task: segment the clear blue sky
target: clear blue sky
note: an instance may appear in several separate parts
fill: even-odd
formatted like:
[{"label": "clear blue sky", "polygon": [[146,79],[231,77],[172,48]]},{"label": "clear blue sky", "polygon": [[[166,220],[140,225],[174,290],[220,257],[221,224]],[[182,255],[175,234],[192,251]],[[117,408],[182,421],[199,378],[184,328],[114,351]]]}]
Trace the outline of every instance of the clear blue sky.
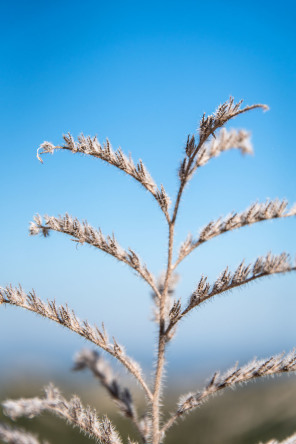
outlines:
[{"label": "clear blue sky", "polygon": [[[260,102],[270,105],[269,113],[258,111],[237,118],[230,126],[251,129],[256,156],[243,159],[237,152],[227,153],[201,169],[186,191],[177,228],[177,245],[186,237],[188,230],[194,233],[211,219],[235,210],[243,210],[253,201],[278,197],[296,201],[295,155],[295,2],[179,1],[148,2],[55,1],[2,2],[0,9],[1,57],[1,170],[0,183],[2,208],[1,227],[1,285],[21,283],[27,291],[34,287],[40,298],[55,298],[60,303],[68,302],[80,317],[99,323],[104,320],[108,332],[128,347],[127,351],[147,364],[153,353],[154,326],[149,322],[151,303],[149,289],[125,267],[99,252],[84,246],[78,248],[67,238],[54,233],[49,239],[28,237],[28,223],[36,212],[56,215],[68,212],[101,228],[105,234],[113,231],[122,245],[136,249],[155,274],[165,265],[166,227],[161,213],[148,194],[129,178],[97,160],[60,153],[47,157],[43,166],[35,158],[36,149],[45,139],[59,145],[63,133],[70,131],[75,137],[81,133],[97,135],[102,142],[107,136],[113,145],[142,159],[157,182],[164,184],[170,195],[175,196],[177,184],[176,172],[187,134],[194,132],[202,112],[210,113],[231,95],[249,104]],[[295,309],[295,275],[271,278],[220,298],[194,313],[182,325],[176,340],[169,350],[171,363],[181,356],[179,367],[193,372],[232,364],[238,358],[242,362],[255,356],[263,356],[296,346]],[[272,249],[275,254],[285,250],[295,255],[295,219],[269,222],[244,229],[211,241],[185,261],[180,270],[182,274],[178,295],[186,300],[202,273],[208,274],[213,280],[228,263],[233,269],[244,257],[248,262]],[[72,354],[85,343],[59,327],[20,309],[1,308],[0,313],[1,354],[1,366],[9,367],[19,359],[23,364],[30,359],[43,361],[67,371]]]}]

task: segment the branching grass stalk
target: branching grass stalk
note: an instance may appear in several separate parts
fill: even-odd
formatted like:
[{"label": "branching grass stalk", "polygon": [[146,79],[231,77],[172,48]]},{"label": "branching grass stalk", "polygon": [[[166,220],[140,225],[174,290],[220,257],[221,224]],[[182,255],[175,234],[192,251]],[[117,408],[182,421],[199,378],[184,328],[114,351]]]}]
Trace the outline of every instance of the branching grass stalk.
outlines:
[{"label": "branching grass stalk", "polygon": [[[168,241],[166,255],[167,265],[163,273],[156,279],[134,250],[122,248],[114,236],[105,236],[86,221],[81,221],[66,214],[62,216],[35,216],[30,226],[30,234],[48,236],[52,230],[71,236],[73,241],[88,244],[112,256],[117,260],[124,263],[149,285],[153,292],[154,316],[158,331],[157,350],[154,377],[150,387],[138,363],[126,355],[124,348],[114,339],[110,342],[104,327],[91,326],[87,321],[80,321],[67,304],[58,307],[54,300],[46,303],[37,297],[34,291],[27,293],[20,287],[0,287],[0,305],[11,305],[23,308],[54,321],[74,332],[111,355],[131,374],[145,394],[145,411],[141,414],[130,389],[125,387],[102,356],[95,350],[83,350],[75,359],[75,370],[89,369],[111,398],[121,414],[133,424],[140,442],[144,444],[161,444],[165,442],[166,433],[181,417],[199,407],[213,395],[229,387],[261,377],[296,371],[296,355],[294,350],[287,355],[283,354],[259,361],[255,360],[241,367],[236,366],[221,376],[217,371],[203,389],[181,396],[175,410],[166,422],[162,421],[161,403],[167,343],[172,340],[181,320],[192,310],[211,298],[270,275],[296,271],[296,264],[292,263],[288,254],[273,255],[269,253],[256,259],[251,265],[242,261],[232,273],[227,266],[213,283],[209,283],[208,278],[202,274],[187,302],[182,298],[175,300],[174,291],[178,276],[175,272],[181,261],[206,241],[229,231],[270,219],[291,217],[296,215],[296,205],[288,209],[286,200],[268,200],[262,203],[255,203],[245,210],[210,222],[202,229],[196,239],[190,234],[183,243],[173,264],[175,227],[185,187],[198,169],[223,152],[236,148],[243,154],[253,153],[248,131],[242,130],[226,130],[223,126],[234,117],[257,108],[268,109],[267,105],[257,104],[240,109],[242,101],[237,103],[231,98],[210,115],[202,115],[196,135],[188,135],[183,158],[178,169],[179,185],[172,212],[169,211],[171,201],[163,185],[157,185],[141,160],[136,163],[119,148],[114,152],[108,139],[102,146],[96,137],[79,136],[77,142],[70,134],[64,135],[64,145],[55,145],[49,142],[43,142],[37,152],[38,159],[43,163],[41,155],[52,154],[56,151],[68,151],[94,157],[114,166],[140,183],[156,200],[168,224]],[[99,418],[96,412],[88,406],[84,407],[76,395],[68,401],[53,385],[45,388],[45,396],[26,399],[10,400],[3,403],[5,415],[13,419],[21,416],[34,417],[45,411],[49,411],[65,419],[95,440],[107,444],[122,444],[123,440],[107,417]],[[37,438],[23,430],[0,423],[0,438],[10,444],[40,444]],[[293,435],[281,443],[285,444],[295,442]],[[140,444],[128,438],[127,444]],[[267,444],[280,444],[275,439]]]}]

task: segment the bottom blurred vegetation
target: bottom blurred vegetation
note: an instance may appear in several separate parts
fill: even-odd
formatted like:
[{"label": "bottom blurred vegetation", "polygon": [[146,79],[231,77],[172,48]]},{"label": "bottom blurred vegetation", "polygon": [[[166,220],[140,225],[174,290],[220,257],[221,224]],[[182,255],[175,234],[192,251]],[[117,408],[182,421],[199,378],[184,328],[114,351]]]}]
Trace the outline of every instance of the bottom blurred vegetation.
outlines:
[{"label": "bottom blurred vegetation", "polygon": [[[296,381],[294,376],[290,377],[284,377],[255,382],[247,386],[238,387],[235,391],[227,390],[222,394],[211,399],[200,408],[188,415],[168,432],[166,444],[256,444],[267,441],[272,438],[282,440],[296,431]],[[60,419],[49,414],[45,414],[33,419],[24,419],[17,421],[17,425],[37,434],[42,439],[46,439],[52,444],[79,443],[83,444],[91,441]],[[100,387],[86,385],[77,387],[65,387],[65,382],[58,384],[67,398],[72,393],[78,394],[84,403],[96,408],[100,417],[106,413],[116,426],[124,438],[128,436],[137,440],[135,432],[126,419],[118,415]],[[4,385],[0,389],[1,399],[24,397],[40,396],[40,385],[32,382],[23,384],[19,382]],[[169,400],[165,407],[167,411],[172,411],[182,389],[178,390],[176,384],[173,389],[167,389]],[[10,423],[1,413],[0,419]]]}]

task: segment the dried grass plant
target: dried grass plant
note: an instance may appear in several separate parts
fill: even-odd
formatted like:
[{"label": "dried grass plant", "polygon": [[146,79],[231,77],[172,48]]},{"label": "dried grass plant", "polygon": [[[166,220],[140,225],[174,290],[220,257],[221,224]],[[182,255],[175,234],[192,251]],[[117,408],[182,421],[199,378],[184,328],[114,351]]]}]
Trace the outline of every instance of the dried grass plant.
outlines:
[{"label": "dried grass plant", "polygon": [[[213,284],[209,282],[206,276],[202,276],[187,301],[175,300],[174,293],[177,267],[189,254],[203,243],[228,231],[271,219],[290,217],[296,215],[296,206],[289,208],[285,199],[255,203],[245,210],[210,222],[201,230],[198,237],[187,236],[173,261],[175,225],[185,187],[198,169],[223,152],[232,149],[238,149],[244,154],[253,153],[249,135],[245,130],[226,130],[223,126],[229,121],[239,115],[258,108],[266,110],[266,105],[258,104],[241,108],[242,102],[237,103],[231,98],[210,115],[202,115],[196,135],[189,135],[178,171],[178,193],[171,207],[171,201],[163,186],[157,186],[141,160],[136,164],[131,157],[127,157],[120,149],[114,152],[108,140],[102,146],[96,137],[92,138],[81,135],[76,142],[70,134],[64,136],[64,144],[57,146],[45,141],[38,150],[37,157],[43,163],[41,156],[59,150],[65,150],[98,158],[116,167],[135,179],[153,196],[164,215],[168,228],[167,266],[165,271],[157,281],[135,251],[121,247],[114,236],[105,235],[85,222],[81,222],[67,214],[63,216],[35,216],[30,228],[30,234],[48,236],[51,231],[56,231],[69,235],[72,240],[82,244],[86,243],[113,256],[133,269],[152,289],[155,315],[154,319],[158,327],[157,356],[153,384],[149,384],[138,363],[126,354],[123,347],[114,339],[110,341],[103,324],[101,328],[80,320],[68,306],[57,306],[55,301],[42,302],[34,291],[27,293],[21,288],[6,287],[0,289],[0,304],[22,307],[54,321],[80,335],[118,360],[137,381],[145,395],[147,407],[145,413],[139,416],[130,390],[122,386],[103,357],[96,351],[84,350],[76,356],[75,370],[89,369],[107,391],[121,413],[133,423],[138,433],[138,442],[158,444],[165,441],[166,433],[179,419],[205,402],[214,394],[237,384],[270,375],[296,371],[296,353],[282,354],[266,359],[253,361],[241,367],[236,366],[223,374],[215,373],[202,390],[181,396],[174,412],[163,422],[162,401],[163,376],[167,344],[173,339],[181,319],[206,300],[257,279],[274,274],[295,271],[296,267],[285,252],[278,256],[269,255],[259,258],[252,264],[241,263],[234,272],[225,268]],[[89,438],[107,444],[118,444],[124,442],[107,417],[99,418],[95,410],[84,406],[76,395],[69,400],[65,399],[57,388],[49,384],[45,389],[44,396],[28,399],[8,400],[3,403],[4,412],[11,420],[23,416],[31,418],[46,410],[61,417],[87,434]],[[13,428],[3,423],[0,426],[0,439],[6,443],[38,444],[38,438],[21,429]],[[296,434],[282,442],[296,444]],[[279,442],[273,439],[269,444]]]}]

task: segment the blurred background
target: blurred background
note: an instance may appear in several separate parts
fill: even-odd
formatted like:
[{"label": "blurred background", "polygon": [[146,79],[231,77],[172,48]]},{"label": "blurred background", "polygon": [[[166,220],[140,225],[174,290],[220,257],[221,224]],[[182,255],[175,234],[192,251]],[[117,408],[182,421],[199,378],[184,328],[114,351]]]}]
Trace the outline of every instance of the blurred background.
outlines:
[{"label": "blurred background", "polygon": [[[141,158],[157,183],[163,183],[170,196],[175,197],[178,183],[177,171],[187,136],[195,132],[203,112],[210,114],[231,95],[247,104],[266,103],[271,107],[269,112],[253,111],[230,122],[229,128],[244,128],[251,131],[255,156],[243,157],[235,150],[214,159],[197,173],[184,194],[176,231],[176,246],[180,245],[190,231],[195,234],[207,223],[234,210],[242,211],[253,202],[277,197],[296,202],[295,177],[296,156],[293,132],[295,123],[295,2],[173,1],[126,2],[72,1],[16,1],[0,3],[1,71],[1,163],[0,188],[2,208],[1,227],[1,286],[20,283],[27,292],[33,288],[39,297],[69,304],[80,318],[99,324],[104,321],[106,328],[146,370],[148,376],[152,374],[155,351],[156,328],[152,321],[152,303],[149,288],[126,267],[103,253],[86,246],[77,246],[65,236],[54,233],[47,239],[28,236],[28,225],[35,213],[54,215],[69,213],[101,229],[106,234],[114,232],[120,244],[138,252],[153,273],[159,274],[166,265],[167,226],[161,212],[149,194],[130,178],[98,160],[60,152],[45,157],[43,166],[36,158],[36,148],[45,140],[60,145],[63,133],[97,135],[101,143],[108,137],[114,148],[120,147],[136,160]],[[169,408],[173,408],[177,398],[185,390],[201,387],[214,370],[230,368],[237,360],[242,365],[255,356],[264,357],[295,347],[295,274],[267,278],[218,298],[193,313],[182,323],[175,340],[169,347],[166,383]],[[18,308],[0,307],[0,396],[35,396],[50,379],[67,392],[76,392],[103,412],[111,408],[105,395],[94,394],[92,377],[71,372],[73,354],[88,344],[80,338],[57,325]],[[212,400],[173,432],[169,442],[249,443],[274,437],[281,438],[296,430],[295,376],[251,385]],[[176,294],[185,302],[203,273],[213,281],[227,265],[233,270],[243,258],[248,262],[270,251],[276,254],[286,251],[295,256],[295,218],[260,223],[226,234],[203,245],[182,263],[179,270],[181,277]],[[54,443],[73,442],[77,434],[70,437],[57,433]]]}]

